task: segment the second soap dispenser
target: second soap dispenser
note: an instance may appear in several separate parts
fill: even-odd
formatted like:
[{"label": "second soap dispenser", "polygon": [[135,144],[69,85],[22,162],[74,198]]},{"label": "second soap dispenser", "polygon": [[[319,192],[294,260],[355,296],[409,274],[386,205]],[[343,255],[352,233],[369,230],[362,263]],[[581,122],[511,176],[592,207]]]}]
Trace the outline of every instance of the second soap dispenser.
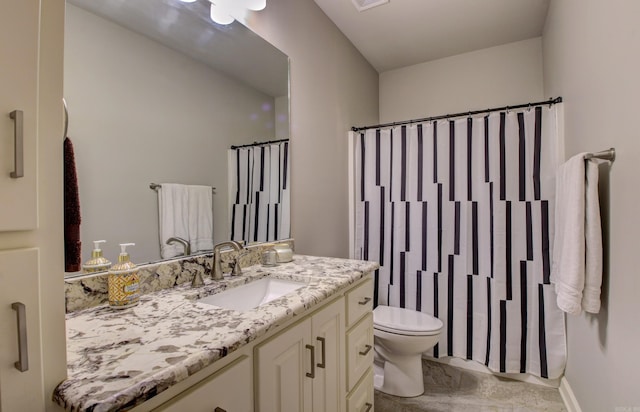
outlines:
[{"label": "second soap dispenser", "polygon": [[104,240],[96,240],[98,241],[93,241],[94,245],[94,250],[93,248],[91,259],[85,262],[82,267],[84,273],[92,273],[97,272],[104,271],[108,270],[112,263],[104,257],[101,249],[99,244],[107,242]]}]

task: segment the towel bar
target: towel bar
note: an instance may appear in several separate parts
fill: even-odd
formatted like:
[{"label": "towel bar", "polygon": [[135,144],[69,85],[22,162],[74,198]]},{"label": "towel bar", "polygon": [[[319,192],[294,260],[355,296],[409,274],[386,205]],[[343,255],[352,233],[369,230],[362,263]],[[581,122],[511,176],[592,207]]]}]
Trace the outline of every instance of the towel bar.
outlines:
[{"label": "towel bar", "polygon": [[[149,188],[156,191],[158,190],[162,187],[160,186],[162,185],[154,183],[150,183]],[[212,191],[215,195],[215,187],[212,187]]]},{"label": "towel bar", "polygon": [[585,155],[585,159],[590,159],[594,158],[598,159],[607,160],[612,162],[614,161],[616,156],[615,149],[616,148],[610,148],[610,149],[598,152],[593,153],[589,153]]}]

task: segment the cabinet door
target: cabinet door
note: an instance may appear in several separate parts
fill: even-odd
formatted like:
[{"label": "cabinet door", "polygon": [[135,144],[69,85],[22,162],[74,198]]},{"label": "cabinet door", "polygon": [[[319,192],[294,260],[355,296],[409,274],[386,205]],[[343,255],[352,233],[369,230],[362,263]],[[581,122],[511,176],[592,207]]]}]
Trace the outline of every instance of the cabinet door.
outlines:
[{"label": "cabinet door", "polygon": [[213,412],[249,412],[253,410],[253,395],[251,361],[248,356],[243,356],[232,363],[160,407],[157,411],[172,412]]},{"label": "cabinet door", "polygon": [[[29,230],[37,227],[36,135],[37,115],[36,107],[37,91],[39,20],[40,0],[10,0],[3,1],[0,16],[0,54],[3,60],[0,82],[0,191],[2,198],[0,205],[0,231]],[[23,163],[23,177],[12,177],[11,174],[19,171],[21,160]],[[22,135],[22,150],[20,150],[20,143],[16,134]],[[10,113],[17,111],[14,119],[10,119]]]},{"label": "cabinet door", "polygon": [[263,412],[311,412],[312,390],[312,377],[317,369],[311,361],[315,354],[315,350],[311,343],[311,321],[309,319],[289,328],[271,340],[257,347],[255,351],[257,370],[257,400],[256,411]]},{"label": "cabinet door", "polygon": [[340,299],[315,314],[312,318],[312,334],[316,351],[316,369],[313,381],[313,412],[340,412],[344,410],[344,401],[345,397],[344,386],[344,373],[345,369],[344,362],[344,300]]},{"label": "cabinet door", "polygon": [[[22,249],[0,252],[0,412],[21,411],[44,411],[44,397],[40,343],[39,316],[39,261],[38,249]],[[20,335],[18,329],[18,303],[24,305],[24,330]],[[22,351],[19,346],[19,334],[22,339]],[[22,361],[22,365],[16,365],[17,361]],[[26,370],[20,372],[19,367]]]}]

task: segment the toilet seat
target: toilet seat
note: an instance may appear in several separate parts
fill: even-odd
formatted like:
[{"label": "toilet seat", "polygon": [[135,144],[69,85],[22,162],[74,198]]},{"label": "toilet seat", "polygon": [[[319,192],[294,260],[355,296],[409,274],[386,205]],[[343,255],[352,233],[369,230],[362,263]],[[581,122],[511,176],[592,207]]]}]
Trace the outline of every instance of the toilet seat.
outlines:
[{"label": "toilet seat", "polygon": [[374,325],[374,329],[390,333],[409,336],[429,336],[439,334],[443,326],[442,321],[428,314],[412,310],[401,308],[386,306],[378,306],[373,310]]}]

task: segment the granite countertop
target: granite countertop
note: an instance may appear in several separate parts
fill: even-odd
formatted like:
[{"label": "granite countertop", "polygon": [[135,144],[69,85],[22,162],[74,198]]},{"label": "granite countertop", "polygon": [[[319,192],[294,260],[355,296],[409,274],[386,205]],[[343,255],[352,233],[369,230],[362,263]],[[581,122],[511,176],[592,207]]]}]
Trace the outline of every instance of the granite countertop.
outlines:
[{"label": "granite countertop", "polygon": [[[243,275],[216,281],[207,278],[203,287],[195,288],[185,285],[141,296],[139,305],[126,309],[115,309],[103,305],[71,313],[66,316],[68,378],[57,387],[53,396],[55,401],[69,411],[113,411],[131,408],[158,394],[291,319],[318,305],[337,292],[347,287],[379,267],[375,262],[295,255],[292,262],[269,268],[256,265],[243,269]],[[289,294],[245,313],[196,302],[196,299],[266,276],[305,282],[305,286]]]}]

